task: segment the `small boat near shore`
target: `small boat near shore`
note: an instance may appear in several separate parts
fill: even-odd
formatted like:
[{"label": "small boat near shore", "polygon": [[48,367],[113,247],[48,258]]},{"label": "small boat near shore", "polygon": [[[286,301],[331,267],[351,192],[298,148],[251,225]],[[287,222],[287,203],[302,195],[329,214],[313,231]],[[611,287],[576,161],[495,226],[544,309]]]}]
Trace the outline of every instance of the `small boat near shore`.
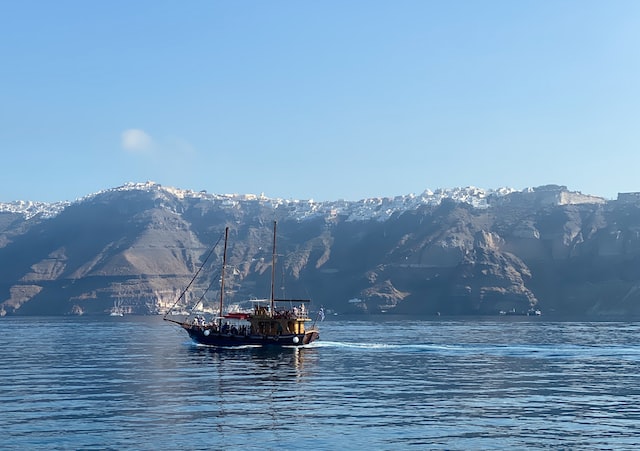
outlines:
[{"label": "small boat near shore", "polygon": [[309,299],[275,299],[274,294],[274,286],[276,259],[276,224],[274,220],[271,282],[271,293],[268,299],[252,301],[253,305],[249,311],[224,312],[225,272],[227,264],[227,248],[229,227],[225,227],[223,258],[220,281],[219,314],[208,321],[203,315],[189,316],[183,320],[176,320],[169,317],[171,310],[164,315],[163,320],[179,325],[186,331],[192,340],[199,344],[211,346],[228,347],[253,346],[300,346],[309,344],[319,338],[319,331],[316,324],[318,318],[323,319],[324,315],[321,308],[316,319],[309,327],[312,320],[309,316]]}]

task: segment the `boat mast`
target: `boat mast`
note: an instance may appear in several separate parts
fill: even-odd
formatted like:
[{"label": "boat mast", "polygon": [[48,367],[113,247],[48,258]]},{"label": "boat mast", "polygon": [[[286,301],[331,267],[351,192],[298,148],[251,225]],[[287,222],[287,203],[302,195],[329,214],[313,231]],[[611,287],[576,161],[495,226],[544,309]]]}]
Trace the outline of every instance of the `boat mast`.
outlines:
[{"label": "boat mast", "polygon": [[219,326],[221,329],[222,323],[223,309],[224,289],[225,273],[226,265],[227,249],[228,233],[229,229],[228,225],[225,229],[225,237],[223,255],[223,263],[221,271],[220,299],[219,310]]},{"label": "boat mast", "polygon": [[276,252],[276,221],[274,221],[273,236],[273,240],[272,263],[271,285],[270,308],[270,316],[273,317],[274,315],[275,303],[274,299],[275,279]]}]

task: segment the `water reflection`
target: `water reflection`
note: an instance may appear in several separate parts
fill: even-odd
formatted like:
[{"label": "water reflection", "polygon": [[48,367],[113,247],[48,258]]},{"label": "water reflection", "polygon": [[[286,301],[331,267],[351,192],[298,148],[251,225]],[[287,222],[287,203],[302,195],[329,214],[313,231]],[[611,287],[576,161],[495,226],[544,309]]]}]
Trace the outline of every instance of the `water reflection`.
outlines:
[{"label": "water reflection", "polygon": [[226,390],[235,390],[249,385],[253,387],[271,387],[275,384],[279,384],[278,389],[286,389],[288,383],[301,383],[314,373],[314,368],[318,363],[318,349],[310,348],[288,348],[266,347],[242,348],[241,349],[208,347],[190,345],[184,348],[185,357],[183,372],[197,373],[198,378],[207,377],[214,378],[217,385],[224,385]]},{"label": "water reflection", "polygon": [[198,366],[207,366],[223,374],[233,374],[239,377],[244,373],[257,377],[261,380],[279,381],[290,380],[300,381],[311,373],[318,360],[318,349],[312,348],[288,347],[261,347],[229,348],[209,347],[190,345],[184,348],[187,356],[185,363]]},{"label": "water reflection", "polygon": [[222,437],[228,437],[243,432],[255,434],[258,427],[265,432],[289,427],[290,418],[296,416],[299,409],[306,401],[306,395],[318,365],[318,349],[308,348],[250,348],[236,349],[195,346],[190,344],[183,348],[183,358],[176,369],[181,386],[176,388],[178,393],[193,393],[187,398],[182,400],[181,410],[190,418],[189,422],[197,422],[206,417],[208,425]]}]

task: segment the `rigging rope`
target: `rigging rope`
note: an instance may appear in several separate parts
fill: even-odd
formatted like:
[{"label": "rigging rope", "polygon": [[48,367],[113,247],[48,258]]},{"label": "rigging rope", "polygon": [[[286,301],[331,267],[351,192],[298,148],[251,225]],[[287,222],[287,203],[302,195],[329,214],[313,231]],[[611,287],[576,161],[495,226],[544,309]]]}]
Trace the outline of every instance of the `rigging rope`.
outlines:
[{"label": "rigging rope", "polygon": [[[221,274],[221,270],[219,270],[211,279],[210,283],[198,300],[194,305],[191,310],[190,313],[192,314],[198,306],[203,300],[206,294],[211,288],[215,282],[217,280],[218,280]],[[222,313],[220,313],[219,316],[222,316]]]},{"label": "rigging rope", "polygon": [[218,245],[222,239],[223,235],[221,235],[217,241],[210,250],[202,264],[200,266],[195,274],[185,289],[181,293],[169,310],[165,314],[162,319],[165,319],[177,304],[185,295],[190,288],[193,283],[196,279],[206,263],[211,256],[213,252]]}]

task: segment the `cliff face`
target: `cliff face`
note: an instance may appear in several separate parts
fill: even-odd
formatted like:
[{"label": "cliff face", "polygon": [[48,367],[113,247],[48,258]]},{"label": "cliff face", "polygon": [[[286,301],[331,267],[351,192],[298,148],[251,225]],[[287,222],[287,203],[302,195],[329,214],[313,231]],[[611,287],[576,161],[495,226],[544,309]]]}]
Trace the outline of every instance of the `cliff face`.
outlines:
[{"label": "cliff face", "polygon": [[634,197],[608,202],[553,186],[528,192],[516,192],[488,201],[485,209],[445,199],[436,205],[425,205],[394,212],[384,218],[353,220],[354,215],[332,211],[302,217],[291,212],[299,207],[253,200],[245,202],[184,196],[170,190],[113,190],[71,204],[54,217],[24,217],[12,212],[0,212],[0,314],[107,314],[114,309],[127,313],[147,314],[163,312],[173,304],[201,264],[208,259],[182,306],[195,302],[212,286],[202,301],[216,303],[222,246],[215,246],[225,226],[230,225],[228,303],[268,296],[271,270],[271,223],[278,220],[278,296],[313,298],[315,305],[343,312],[422,314],[496,314],[501,311],[523,313],[533,308],[551,314],[627,315],[640,313],[640,202]]}]

